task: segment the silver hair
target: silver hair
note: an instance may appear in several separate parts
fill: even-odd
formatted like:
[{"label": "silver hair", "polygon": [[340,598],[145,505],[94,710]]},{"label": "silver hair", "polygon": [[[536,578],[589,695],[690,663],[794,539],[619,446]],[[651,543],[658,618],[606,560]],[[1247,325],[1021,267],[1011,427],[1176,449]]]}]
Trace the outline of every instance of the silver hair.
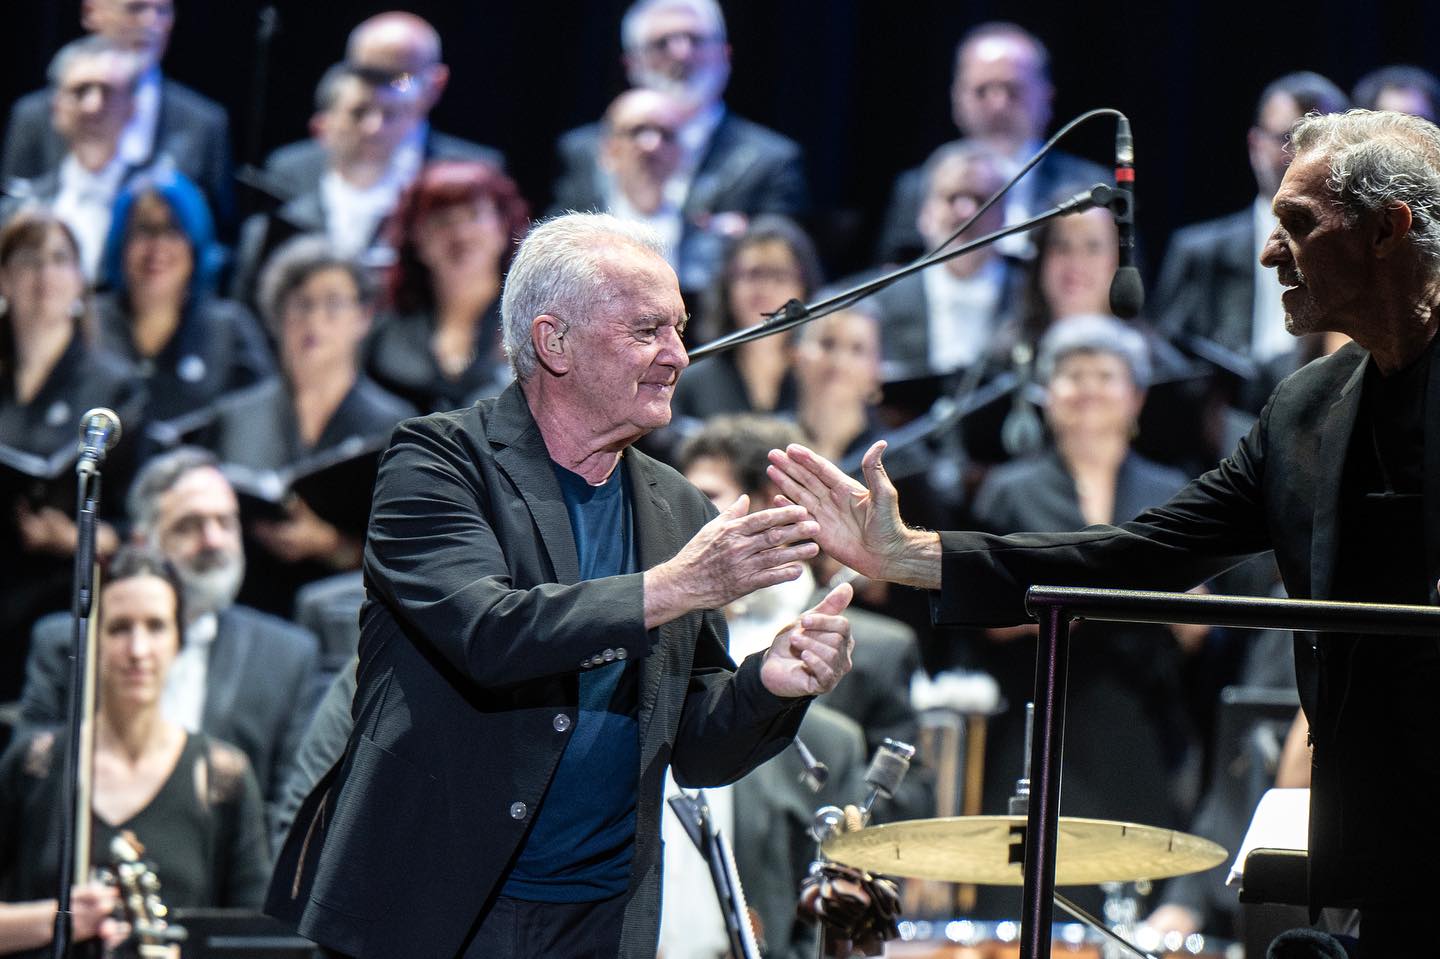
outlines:
[{"label": "silver hair", "polygon": [[1413,217],[1410,237],[1431,274],[1440,273],[1440,128],[1426,120],[1398,112],[1354,109],[1342,114],[1308,114],[1292,129],[1291,144],[1296,156],[1317,151],[1329,157],[1329,175],[1326,181],[1351,223],[1362,214],[1379,212],[1396,203],[1405,203]]},{"label": "silver hair", "polygon": [[161,497],[192,471],[205,468],[219,469],[219,459],[211,451],[191,446],[182,446],[153,457],[147,461],[133,481],[126,502],[128,515],[134,527],[148,537],[155,531]]},{"label": "silver hair", "polygon": [[961,139],[944,144],[931,153],[922,167],[922,181],[927,197],[930,191],[933,179],[941,168],[953,162],[982,163],[989,164],[1002,182],[1014,174],[1015,167],[1011,160],[989,145],[977,139]]},{"label": "silver hair", "polygon": [[606,266],[617,245],[641,249],[663,259],[666,247],[657,233],[650,228],[606,214],[569,212],[534,224],[517,250],[506,277],[501,302],[504,347],[517,379],[524,381],[534,373],[537,363],[530,331],[533,320],[540,315],[554,315],[564,323],[582,322],[601,303],[608,301],[615,293]]},{"label": "silver hair", "polygon": [[50,86],[57,90],[62,86],[65,75],[78,60],[99,57],[114,57],[124,65],[129,75],[129,87],[132,93],[144,71],[146,63],[143,57],[131,50],[99,34],[89,34],[65,44],[54,54],[47,68],[47,79]]},{"label": "silver hair", "polygon": [[1136,387],[1143,389],[1150,384],[1152,372],[1150,351],[1142,334],[1114,317],[1100,314],[1072,315],[1055,322],[1040,341],[1036,366],[1038,381],[1048,384],[1061,362],[1078,353],[1102,353],[1117,356],[1125,362]]},{"label": "silver hair", "polygon": [[627,52],[637,52],[642,44],[643,22],[650,15],[658,10],[678,8],[687,9],[709,24],[715,37],[722,42],[726,40],[726,25],[723,13],[716,0],[638,0],[627,9],[622,19],[621,26],[622,48]]},{"label": "silver hair", "polygon": [[326,236],[319,234],[302,234],[288,240],[276,249],[265,264],[260,277],[257,301],[267,328],[277,337],[281,328],[286,301],[290,295],[313,275],[332,268],[347,271],[355,284],[359,301],[366,306],[374,305],[379,286],[373,274],[354,258],[345,256],[338,251]]}]

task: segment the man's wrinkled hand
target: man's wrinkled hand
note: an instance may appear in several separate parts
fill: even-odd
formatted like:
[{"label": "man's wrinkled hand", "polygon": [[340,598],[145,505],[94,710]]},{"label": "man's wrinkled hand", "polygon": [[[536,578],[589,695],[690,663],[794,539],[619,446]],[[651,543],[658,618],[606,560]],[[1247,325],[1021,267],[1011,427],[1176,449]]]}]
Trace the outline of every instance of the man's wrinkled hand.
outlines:
[{"label": "man's wrinkled hand", "polygon": [[833,588],[819,604],[802,614],[795,623],[780,632],[765,655],[761,673],[762,682],[771,693],[784,697],[816,695],[830,691],[850,669],[853,646],[849,622],[841,615],[853,597],[853,590],[847,582]]}]

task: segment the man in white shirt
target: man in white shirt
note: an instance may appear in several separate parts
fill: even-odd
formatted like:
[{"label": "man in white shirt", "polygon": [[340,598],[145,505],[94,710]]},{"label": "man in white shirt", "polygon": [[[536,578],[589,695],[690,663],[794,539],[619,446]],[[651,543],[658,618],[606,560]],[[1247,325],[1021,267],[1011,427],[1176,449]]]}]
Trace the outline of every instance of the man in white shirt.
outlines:
[{"label": "man in white shirt", "polygon": [[[349,33],[345,49],[345,64],[416,95],[417,102],[409,128],[396,148],[395,165],[398,171],[408,172],[407,185],[424,163],[434,160],[459,160],[485,162],[503,170],[504,158],[500,151],[432,129],[427,117],[447,89],[451,70],[442,60],[441,37],[432,25],[413,13],[389,10],[364,20]],[[323,145],[313,138],[281,146],[267,158],[265,166],[271,185],[284,201],[315,190],[326,167]]]},{"label": "man in white shirt", "polygon": [[[1011,295],[1012,269],[993,244],[906,278],[881,291],[875,299],[882,315],[882,338],[888,380],[947,374],[970,367],[985,355]],[[924,168],[925,188],[916,226],[928,250],[941,246],[1006,179],[1010,168],[1006,160],[986,144],[976,141],[957,141],[937,149]],[[950,245],[954,247],[1002,227],[1005,209],[997,203]]]},{"label": "man in white shirt", "polygon": [[[223,236],[233,225],[234,201],[227,113],[220,105],[162,74],[160,63],[166,51],[176,15],[174,0],[83,0],[80,17],[86,31],[134,54],[143,63],[134,95],[134,108],[121,139],[120,154],[131,167],[147,166],[164,157],[205,191]],[[49,90],[37,90],[22,97],[13,105],[0,152],[0,180],[40,178],[56,171],[66,148],[51,125]]]},{"label": "man in white shirt", "polygon": [[285,240],[299,232],[323,232],[339,252],[375,268],[387,266],[393,253],[382,244],[382,227],[417,172],[420,155],[400,149],[414,129],[417,113],[425,105],[420,85],[400,82],[393,75],[340,63],[328,69],[316,88],[315,111],[310,124],[312,138],[323,150],[324,167],[313,189],[291,198],[273,214],[255,214],[242,227],[231,291],[234,298],[253,303],[259,273],[270,253]]},{"label": "man in white shirt", "polygon": [[[1259,265],[1258,254],[1277,223],[1270,206],[1291,157],[1287,148],[1290,129],[1305,113],[1340,113],[1349,107],[1344,92],[1318,73],[1302,72],[1284,75],[1268,85],[1258,100],[1254,122],[1247,135],[1248,155],[1258,191],[1254,201],[1245,208],[1230,215],[1188,226],[1175,233],[1164,261],[1151,312],[1162,331],[1185,347],[1190,339],[1208,340],[1254,361],[1258,367],[1275,366],[1274,373],[1289,373],[1286,364],[1297,348],[1296,340],[1285,331],[1282,289],[1275,276]],[[1276,380],[1272,376],[1243,391],[1235,405],[1255,414]]]},{"label": "man in white shirt", "polygon": [[[657,91],[674,97],[683,115],[677,131],[680,158],[674,175],[683,219],[677,267],[682,289],[692,291],[706,287],[719,263],[726,238],[743,231],[748,218],[765,212],[800,217],[809,205],[800,147],[788,138],[728,111],[722,99],[730,74],[730,52],[723,13],[715,0],[636,0],[625,13],[621,26],[623,60],[631,86]],[[562,134],[557,146],[563,170],[553,190],[556,209],[596,209],[602,125],[594,122]]]},{"label": "man in white shirt", "polygon": [[603,137],[598,163],[604,175],[604,188],[607,211],[624,219],[642,222],[654,228],[661,236],[668,251],[666,259],[676,266],[675,255],[682,227],[681,207],[685,184],[676,175],[682,152],[678,138],[682,109],[675,97],[654,90],[637,88],[624,92],[612,102],[603,119]]},{"label": "man in white shirt", "polygon": [[76,235],[86,276],[94,282],[111,219],[111,209],[120,186],[132,168],[120,150],[122,135],[133,114],[135,88],[144,64],[137,56],[103,38],[94,36],[73,41],[58,52],[50,64],[52,125],[67,147],[52,185],[32,180],[36,199],[47,200],[55,213]]}]

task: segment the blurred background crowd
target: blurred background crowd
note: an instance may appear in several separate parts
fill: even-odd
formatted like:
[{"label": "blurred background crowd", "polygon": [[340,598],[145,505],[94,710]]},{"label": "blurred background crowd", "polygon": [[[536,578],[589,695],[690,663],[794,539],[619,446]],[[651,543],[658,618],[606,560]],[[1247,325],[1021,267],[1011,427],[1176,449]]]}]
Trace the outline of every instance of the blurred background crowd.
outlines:
[{"label": "blurred background crowd", "polygon": [[[0,950],[43,945],[59,812],[52,756],[67,697],[74,437],[81,412],[102,405],[120,412],[125,435],[106,467],[99,550],[108,563],[101,646],[97,822],[142,835],[177,906],[258,906],[271,842],[318,771],[305,754],[310,719],[323,695],[342,695],[358,634],[359,565],[375,459],[399,419],[493,397],[510,382],[498,307],[508,262],[531,220],[553,210],[600,210],[651,225],[665,238],[691,314],[690,346],[757,323],[789,300],[823,297],[940,246],[1029,159],[1071,108],[1139,103],[1141,253],[1151,295],[1135,320],[1108,315],[1118,232],[1104,209],[1066,218],[916,275],[823,320],[693,365],[678,384],[672,425],[644,442],[724,507],[742,492],[766,500],[765,450],[802,440],[853,471],[874,439],[890,440],[889,467],[916,524],[1016,532],[1125,521],[1225,456],[1283,375],[1340,345],[1286,334],[1276,279],[1257,265],[1292,123],[1306,113],[1377,107],[1436,117],[1440,82],[1422,67],[1386,63],[1387,23],[1344,48],[1306,55],[1314,24],[1276,30],[1243,70],[1223,71],[1201,51],[1213,25],[1143,14],[1123,41],[1069,13],[1017,24],[975,4],[929,10],[902,28],[857,3],[774,10],[702,0],[655,0],[526,13],[495,3],[416,13],[354,7],[90,0],[6,11],[8,120],[0,153],[0,688],[9,748],[0,772]],[[1259,789],[1272,782],[1294,697],[1288,637],[1088,624],[1077,633],[1062,812],[1199,831],[1233,848]],[[857,791],[857,763],[887,735],[921,745],[916,774],[884,815],[889,819],[1002,811],[1023,763],[1023,708],[1033,673],[1033,628],[967,633],[932,629],[923,594],[860,582],[855,670],[803,730]],[[802,948],[785,897],[815,797],[785,778],[733,788],[736,853],[774,956]],[[960,237],[980,237],[1111,178],[1103,123],[1060,146]],[[1119,894],[1167,929],[1237,936],[1234,896],[1212,875]],[[767,638],[840,570],[822,560],[803,582],[758,594],[728,610],[736,659]],[[1014,917],[1019,895],[910,884],[910,915]],[[1208,587],[1267,596],[1279,587],[1263,558]],[[689,930],[663,940],[668,957],[724,952]],[[95,892],[84,930],[98,932],[108,902]],[[679,863],[672,883],[705,883]],[[197,789],[170,775],[195,768]]]}]

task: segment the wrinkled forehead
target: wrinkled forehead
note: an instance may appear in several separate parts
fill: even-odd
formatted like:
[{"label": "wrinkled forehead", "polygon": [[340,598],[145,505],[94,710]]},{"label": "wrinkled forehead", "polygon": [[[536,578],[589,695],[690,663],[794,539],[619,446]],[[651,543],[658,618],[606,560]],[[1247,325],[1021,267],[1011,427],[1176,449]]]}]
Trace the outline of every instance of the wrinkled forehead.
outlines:
[{"label": "wrinkled forehead", "polygon": [[626,315],[654,315],[677,319],[684,314],[684,306],[675,272],[663,258],[652,251],[618,238],[608,241],[596,257],[603,279],[603,289],[599,291],[599,298],[618,313]]},{"label": "wrinkled forehead", "polygon": [[158,520],[162,528],[188,515],[198,514],[229,514],[238,510],[238,500],[230,483],[218,469],[210,466],[200,466],[186,472],[160,496],[158,503]]},{"label": "wrinkled forehead", "polygon": [[962,83],[974,82],[982,79],[994,79],[998,76],[1027,81],[1039,79],[1040,63],[1037,53],[1030,44],[1019,37],[1006,35],[980,37],[966,45],[958,61],[958,76]]}]

